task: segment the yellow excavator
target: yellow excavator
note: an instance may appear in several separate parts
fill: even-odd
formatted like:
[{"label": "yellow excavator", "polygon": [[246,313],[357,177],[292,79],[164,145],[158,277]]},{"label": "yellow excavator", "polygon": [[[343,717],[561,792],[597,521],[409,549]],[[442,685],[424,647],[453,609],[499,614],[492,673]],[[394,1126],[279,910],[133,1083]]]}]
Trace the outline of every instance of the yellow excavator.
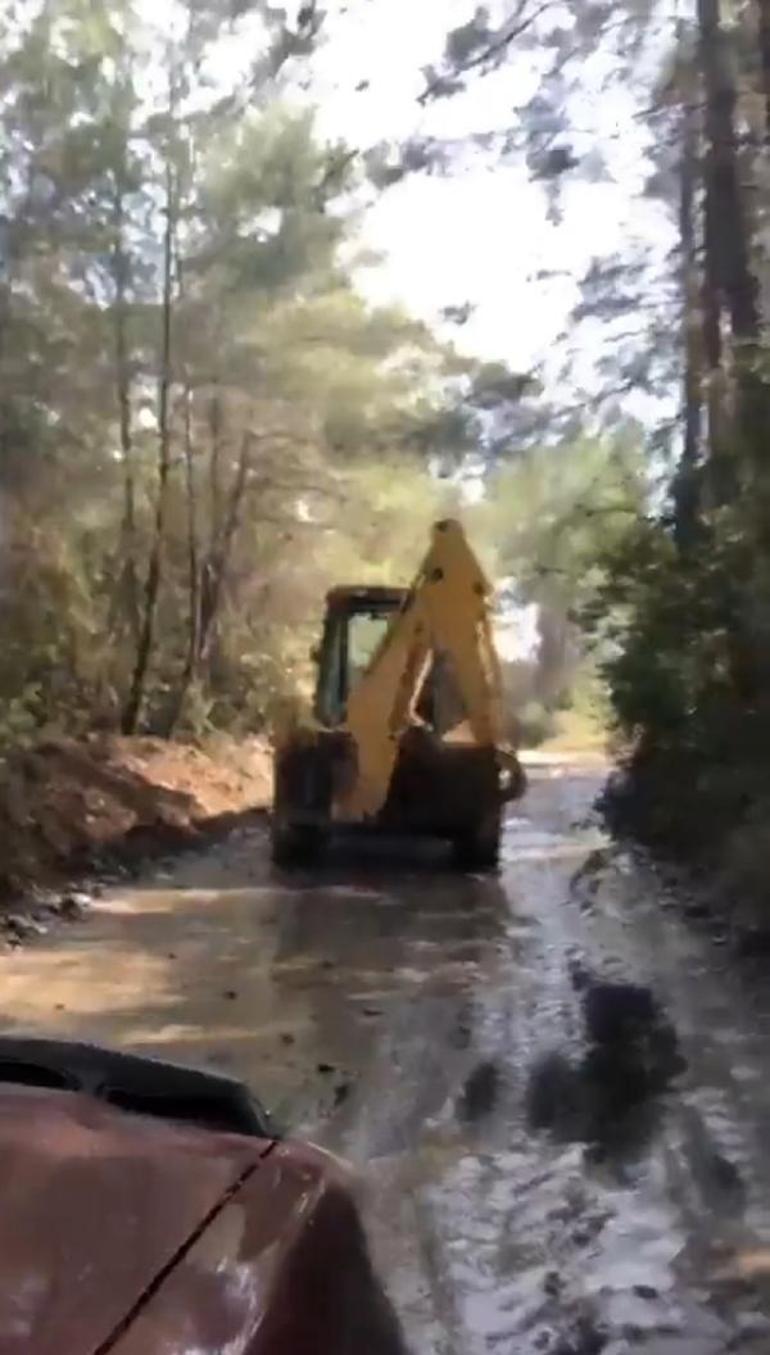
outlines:
[{"label": "yellow excavator", "polygon": [[318,670],[313,718],[303,722],[294,716],[276,731],[272,841],[273,860],[285,866],[317,860],[333,832],[354,828],[399,835],[430,835],[450,840],[457,863],[472,869],[492,869],[498,861],[503,804],[523,793],[526,781],[518,758],[502,739],[500,668],[491,633],[490,586],[457,521],[445,520],[435,523],[430,546],[410,589],[375,586],[336,587],[328,595],[321,645],[314,655]]}]

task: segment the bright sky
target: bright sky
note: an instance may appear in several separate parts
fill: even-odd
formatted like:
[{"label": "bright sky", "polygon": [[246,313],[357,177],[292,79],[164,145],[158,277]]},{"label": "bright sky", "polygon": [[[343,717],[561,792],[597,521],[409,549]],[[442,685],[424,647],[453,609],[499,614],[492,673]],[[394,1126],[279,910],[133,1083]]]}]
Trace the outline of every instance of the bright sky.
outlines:
[{"label": "bright sky", "polygon": [[[388,190],[365,215],[365,239],[388,257],[384,266],[362,280],[372,298],[404,301],[416,313],[436,324],[442,307],[471,301],[476,311],[462,330],[462,345],[485,356],[503,358],[522,370],[548,360],[577,295],[576,282],[593,258],[627,246],[630,237],[665,240],[668,232],[657,206],[639,198],[645,133],[629,92],[599,95],[577,111],[581,132],[579,148],[584,155],[602,145],[614,182],[588,183],[572,176],[564,191],[564,218],[560,224],[549,223],[542,186],[529,182],[522,164],[503,166],[494,155],[469,155],[453,177],[414,175]],[[384,139],[403,139],[412,134],[461,137],[468,133],[516,126],[516,110],[538,87],[537,55],[526,55],[487,77],[472,77],[467,92],[420,107],[418,97],[426,82],[421,68],[440,59],[447,30],[468,20],[477,6],[466,0],[341,0],[328,18],[328,41],[317,58],[314,88],[322,131],[363,148]],[[501,14],[511,12],[510,0],[498,6]],[[598,64],[591,77],[597,86],[602,71]],[[558,275],[544,281],[535,276],[543,271]],[[354,91],[363,80],[369,82],[365,91]]]},{"label": "bright sky", "polygon": [[[602,68],[598,57],[595,71],[582,73],[594,82],[596,95],[581,108],[578,148],[583,156],[601,146],[613,179],[593,184],[569,175],[563,194],[564,219],[557,225],[549,223],[542,186],[529,181],[523,165],[502,165],[494,155],[468,155],[451,177],[415,174],[383,193],[366,212],[361,226],[365,243],[384,253],[384,264],[361,275],[361,286],[374,301],[402,301],[412,312],[440,327],[441,308],[470,302],[476,309],[462,330],[447,330],[468,351],[505,360],[521,371],[544,363],[554,376],[557,365],[554,346],[577,296],[577,281],[594,257],[614,252],[636,238],[657,239],[663,248],[671,236],[658,206],[638,196],[643,173],[644,129],[629,91],[598,92]],[[469,20],[476,7],[474,0],[326,0],[325,40],[313,60],[313,79],[301,95],[316,104],[321,133],[364,150],[381,141],[402,141],[413,135],[452,137],[516,126],[515,108],[528,100],[538,86],[537,54],[528,54],[488,76],[471,78],[467,92],[420,107],[418,97],[425,84],[422,67],[440,60],[447,31]],[[223,46],[216,65],[230,76],[250,49],[242,34]],[[510,13],[513,0],[491,0],[493,15]],[[582,378],[590,385],[591,353],[587,353]],[[556,274],[545,281],[536,275],[545,272]]]}]

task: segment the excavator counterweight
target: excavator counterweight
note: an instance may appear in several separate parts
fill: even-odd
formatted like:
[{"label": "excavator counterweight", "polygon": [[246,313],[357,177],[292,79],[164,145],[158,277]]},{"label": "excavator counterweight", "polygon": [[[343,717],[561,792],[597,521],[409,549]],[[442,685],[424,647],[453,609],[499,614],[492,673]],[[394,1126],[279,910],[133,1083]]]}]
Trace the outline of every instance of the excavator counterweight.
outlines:
[{"label": "excavator counterweight", "polygon": [[445,520],[434,525],[431,544],[410,589],[359,586],[334,588],[329,595],[320,650],[313,721],[292,724],[276,740],[273,857],[284,865],[314,857],[335,829],[365,828],[398,834],[434,835],[451,840],[458,860],[471,866],[492,867],[498,858],[503,803],[523,793],[524,777],[516,755],[502,740],[500,671],[488,614],[491,589],[457,521]]}]

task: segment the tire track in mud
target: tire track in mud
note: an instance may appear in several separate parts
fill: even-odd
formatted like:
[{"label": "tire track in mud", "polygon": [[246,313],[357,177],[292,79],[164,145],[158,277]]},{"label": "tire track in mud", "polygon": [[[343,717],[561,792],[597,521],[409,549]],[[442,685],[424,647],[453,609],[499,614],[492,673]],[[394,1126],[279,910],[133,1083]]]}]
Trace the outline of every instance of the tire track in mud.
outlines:
[{"label": "tire track in mud", "polygon": [[[766,1153],[760,1146],[765,1106],[746,1098],[762,1066],[762,1051],[731,1003],[729,977],[703,960],[700,940],[659,904],[660,884],[644,864],[608,850],[597,829],[584,821],[596,784],[587,779],[554,776],[536,779],[520,816],[510,822],[501,885],[476,883],[494,925],[479,931],[474,956],[451,964],[452,939],[433,965],[420,960],[419,909],[404,940],[412,987],[396,999],[353,1104],[328,1131],[330,1141],[365,1166],[373,1183],[368,1213],[374,1242],[416,1351],[447,1355],[495,1351],[576,1355],[650,1349],[658,1355],[711,1355],[734,1350],[768,1350],[770,1341],[766,1299],[740,1276],[741,1256],[757,1258],[770,1234]],[[637,1030],[626,1029],[616,1048],[596,1040],[586,996],[607,986],[612,1000],[636,1008]],[[551,1115],[532,1123],[533,1081],[551,1079]],[[492,1068],[480,1108],[468,1115],[469,1077]],[[704,1041],[703,1014],[717,1007],[723,1023]],[[739,1048],[743,1070],[736,1085],[733,1055]],[[642,1053],[627,1057],[638,1036]]]}]

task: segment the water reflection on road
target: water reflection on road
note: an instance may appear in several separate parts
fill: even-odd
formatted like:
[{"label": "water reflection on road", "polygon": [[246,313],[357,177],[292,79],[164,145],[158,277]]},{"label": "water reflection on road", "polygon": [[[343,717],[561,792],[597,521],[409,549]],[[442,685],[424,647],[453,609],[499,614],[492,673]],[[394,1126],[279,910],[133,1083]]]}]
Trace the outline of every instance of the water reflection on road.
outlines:
[{"label": "water reflection on road", "polygon": [[[189,1060],[207,1061],[245,1076],[284,1121],[355,1160],[367,1181],[365,1207],[374,1249],[415,1351],[421,1354],[615,1355],[641,1347],[661,1355],[770,1350],[770,1137],[770,1078],[766,1077],[770,999],[762,977],[731,971],[725,951],[687,925],[646,866],[610,849],[590,816],[597,775],[554,768],[533,773],[530,791],[508,824],[503,868],[498,879],[451,874],[440,856],[338,856],[317,876],[284,877],[270,872],[262,831],[252,827],[204,855],[159,869],[139,886],[108,891],[88,919],[3,959],[5,1024],[90,1037]],[[589,993],[615,1004],[609,1025]]]}]

